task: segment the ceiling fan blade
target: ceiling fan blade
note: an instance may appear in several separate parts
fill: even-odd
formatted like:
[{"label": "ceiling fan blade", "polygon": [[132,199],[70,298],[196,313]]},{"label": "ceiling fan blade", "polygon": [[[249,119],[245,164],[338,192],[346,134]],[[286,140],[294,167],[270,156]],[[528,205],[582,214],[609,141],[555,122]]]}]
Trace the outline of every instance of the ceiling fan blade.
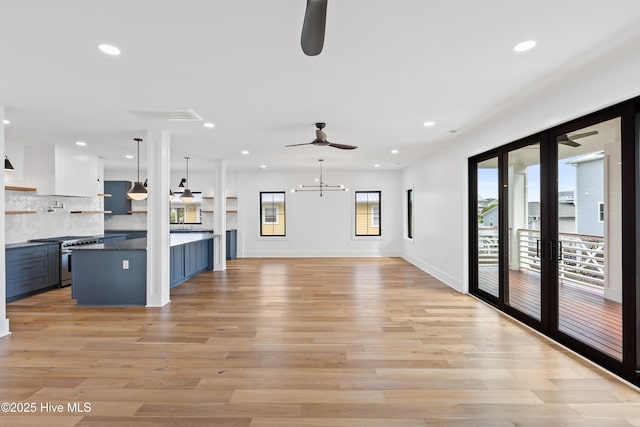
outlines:
[{"label": "ceiling fan blade", "polygon": [[569,138],[566,134],[557,137],[557,143],[573,147],[578,147],[582,145],[578,143]]},{"label": "ceiling fan blade", "polygon": [[306,145],[312,145],[316,142],[314,141],[315,142],[307,143],[295,144],[285,145],[285,147],[301,146]]},{"label": "ceiling fan blade", "polygon": [[307,0],[306,10],[302,29],[301,44],[303,52],[309,56],[315,56],[321,53],[323,47],[325,31],[326,20],[327,0]]},{"label": "ceiling fan blade", "polygon": [[336,148],[349,150],[358,148],[357,146],[342,144],[332,143],[328,143],[329,146]]},{"label": "ceiling fan blade", "polygon": [[596,130],[592,130],[594,131],[590,131],[578,134],[571,135],[570,139],[573,140],[589,136],[593,135],[598,134],[598,131]]}]

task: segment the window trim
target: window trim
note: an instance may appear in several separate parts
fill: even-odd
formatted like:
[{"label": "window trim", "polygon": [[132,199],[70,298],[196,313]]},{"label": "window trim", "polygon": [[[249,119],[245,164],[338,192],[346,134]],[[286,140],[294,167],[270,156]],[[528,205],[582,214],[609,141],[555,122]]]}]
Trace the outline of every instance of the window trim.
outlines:
[{"label": "window trim", "polygon": [[[381,194],[381,190],[372,190],[368,191],[354,191],[354,233],[355,237],[360,238],[380,238],[382,235],[382,217]],[[378,234],[358,234],[358,209],[357,211],[358,195],[358,194],[362,193],[378,193],[378,203],[377,201],[378,209]],[[373,219],[373,212],[366,212],[367,219]]]},{"label": "window trim", "polygon": [[413,188],[411,188],[406,190],[407,200],[407,233],[406,237],[409,239],[413,239]]},{"label": "window trim", "polygon": [[[260,217],[259,226],[259,237],[270,238],[281,238],[286,237],[286,191],[259,191],[259,213]],[[276,222],[264,222],[265,218],[264,211],[266,206],[263,205],[263,194],[273,194],[271,195],[281,194],[283,197],[282,205],[283,209],[282,215],[279,208],[274,201],[265,203],[271,203],[271,207],[276,208]],[[283,218],[282,227],[283,231],[282,234],[263,234],[263,225],[269,225],[273,226],[281,224],[279,220],[280,214]]]},{"label": "window trim", "polygon": [[604,223],[605,210],[604,209],[604,202],[600,201],[598,203],[598,223]]},{"label": "window trim", "polygon": [[[277,206],[265,206],[263,209],[262,219],[262,223],[260,224],[264,225],[266,224],[268,225],[272,224],[277,225],[279,224],[279,207]],[[274,214],[272,216],[274,220],[272,221],[267,221],[268,217],[266,213],[267,209],[272,209],[274,210]],[[269,218],[271,217],[270,215]]]}]

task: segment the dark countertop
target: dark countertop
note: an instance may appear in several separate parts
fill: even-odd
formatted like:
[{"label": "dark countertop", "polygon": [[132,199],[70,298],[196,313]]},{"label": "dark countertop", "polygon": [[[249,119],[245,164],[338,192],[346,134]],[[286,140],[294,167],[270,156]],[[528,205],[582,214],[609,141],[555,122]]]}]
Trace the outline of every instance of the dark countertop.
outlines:
[{"label": "dark countertop", "polygon": [[128,235],[125,233],[114,233],[106,231],[104,234],[94,236],[92,237],[101,238],[107,238],[118,237],[122,236],[126,237]]},{"label": "dark countertop", "polygon": [[53,242],[21,242],[17,243],[5,244],[5,248],[6,250],[37,246],[48,245],[57,244]]},{"label": "dark countertop", "polygon": [[[97,244],[74,247],[74,250],[91,250],[95,251],[110,250],[146,250],[147,246],[147,238],[137,238],[139,239],[134,239]],[[179,233],[170,236],[170,247],[177,246],[197,241],[212,239],[218,235],[211,233]]]}]

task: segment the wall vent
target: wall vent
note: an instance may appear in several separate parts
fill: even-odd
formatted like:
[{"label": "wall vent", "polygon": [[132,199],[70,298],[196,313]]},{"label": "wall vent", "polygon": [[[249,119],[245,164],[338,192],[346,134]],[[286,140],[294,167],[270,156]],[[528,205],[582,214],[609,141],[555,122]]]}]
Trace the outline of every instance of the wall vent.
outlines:
[{"label": "wall vent", "polygon": [[192,109],[175,109],[173,110],[158,110],[154,111],[148,110],[140,110],[130,111],[128,112],[143,120],[155,120],[162,121],[160,120],[175,121],[200,121],[203,119]]}]

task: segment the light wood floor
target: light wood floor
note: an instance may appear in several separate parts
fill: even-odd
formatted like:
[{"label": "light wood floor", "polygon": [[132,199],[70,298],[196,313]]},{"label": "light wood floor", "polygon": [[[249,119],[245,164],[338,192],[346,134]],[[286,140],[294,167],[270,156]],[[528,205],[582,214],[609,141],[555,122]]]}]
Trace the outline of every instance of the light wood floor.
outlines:
[{"label": "light wood floor", "polygon": [[0,426],[91,426],[162,425],[191,426],[533,426],[640,426],[640,393],[517,324],[472,297],[459,294],[402,260],[397,258],[357,259],[240,259],[229,262],[227,272],[208,272],[173,289],[170,304],[162,308],[76,308],[66,287],[9,304],[7,310],[13,334],[0,339],[0,391],[1,401],[51,403],[90,402],[92,412],[24,415],[0,414]]}]

